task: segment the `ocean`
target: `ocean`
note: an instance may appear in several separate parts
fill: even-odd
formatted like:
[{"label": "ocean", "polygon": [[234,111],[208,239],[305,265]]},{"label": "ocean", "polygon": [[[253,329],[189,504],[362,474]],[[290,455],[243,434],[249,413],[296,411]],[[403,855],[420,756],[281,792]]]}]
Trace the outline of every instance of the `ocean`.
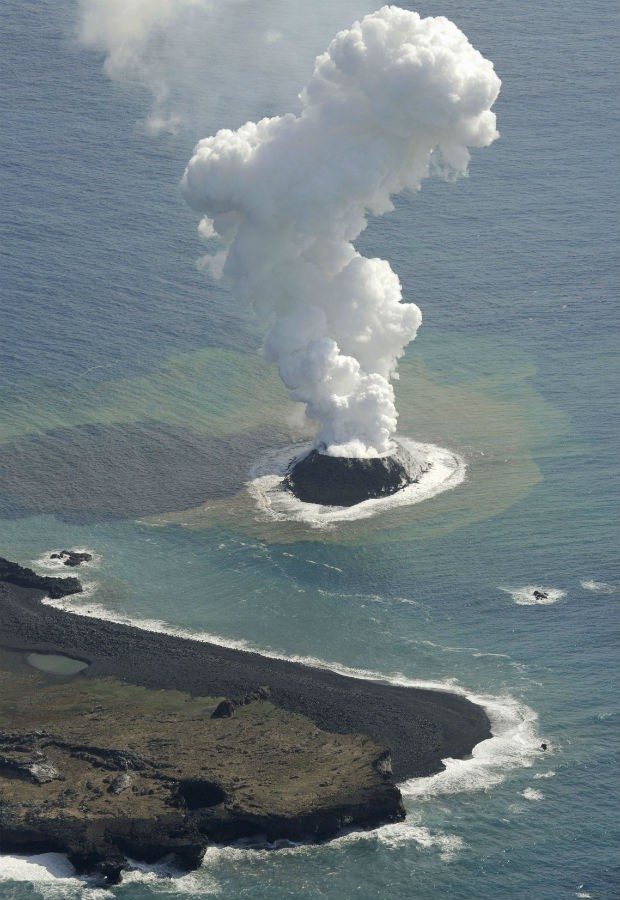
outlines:
[{"label": "ocean", "polygon": [[[419,193],[397,196],[394,213],[372,220],[355,245],[366,255],[387,258],[423,314],[423,325],[401,363],[396,392],[402,438],[448,448],[465,463],[465,476],[441,493],[409,506],[382,505],[368,517],[327,521],[274,515],[246,485],[271,453],[308,438],[307,426],[260,350],[263,331],[253,315],[195,263],[204,251],[196,233],[197,216],[183,203],[178,184],[197,139],[246,120],[298,109],[296,97],[333,33],[380,5],[349,0],[318,4],[312,16],[300,4],[235,3],[231,21],[214,23],[202,56],[200,34],[189,35],[183,71],[173,67],[172,99],[186,118],[173,129],[155,130],[146,88],[105,74],[103,53],[76,41],[77,5],[67,0],[4,0],[1,16],[0,409],[0,555],[51,573],[50,551],[68,546],[92,551],[80,612],[245,647],[373,678],[450,688],[486,705],[495,737],[476,748],[471,760],[447,761],[445,773],[402,785],[408,816],[402,824],[342,837],[327,845],[282,849],[208,848],[202,868],[188,875],[136,864],[121,886],[107,891],[75,876],[62,856],[0,859],[1,900],[204,898],[329,900],[502,900],[512,898],[611,900],[620,894],[618,811],[618,308],[617,9],[607,0],[572,8],[550,4],[424,2],[407,8],[452,19],[494,64],[503,86],[495,107],[501,138],[472,156],[469,176],[452,183],[430,178]],[[271,36],[258,54],[260,34]]]}]

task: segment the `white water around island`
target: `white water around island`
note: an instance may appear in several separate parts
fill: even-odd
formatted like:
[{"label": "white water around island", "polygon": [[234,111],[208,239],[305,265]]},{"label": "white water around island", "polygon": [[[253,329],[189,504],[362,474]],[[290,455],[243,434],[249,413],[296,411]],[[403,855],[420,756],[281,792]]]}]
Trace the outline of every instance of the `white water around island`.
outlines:
[{"label": "white water around island", "polygon": [[[174,101],[201,123],[192,134],[144,128],[151,98],[138,86],[107,79],[100,55],[75,43],[76,3],[4,0],[0,60],[3,90],[0,328],[0,555],[48,574],[79,576],[86,595],[66,600],[76,611],[329,666],[343,672],[462,691],[486,704],[497,735],[435,777],[404,785],[406,822],[320,846],[256,850],[210,847],[200,869],[184,877],[166,867],[135,867],[122,886],[106,890],[74,876],[66,860],[50,855],[0,861],[1,900],[201,900],[212,895],[225,900],[411,900],[515,900],[615,900],[618,893],[618,663],[617,392],[610,391],[617,367],[617,153],[616,6],[605,0],[570,8],[530,2],[406,4],[424,16],[446,15],[492,61],[504,86],[495,106],[502,138],[473,156],[469,177],[450,184],[430,178],[418,194],[397,196],[394,212],[371,220],[355,243],[363,257],[389,259],[406,299],[423,309],[425,323],[400,363],[396,394],[399,432],[466,460],[465,480],[423,502],[384,510],[359,521],[311,525],[274,517],[247,492],[248,468],[270,443],[290,447],[311,437],[287,418],[291,411],[273,366],[257,357],[262,338],[246,311],[194,261],[204,250],[177,185],[196,140],[221,128],[301,109],[295,95],[334,34],[380,6],[363,0],[278,5],[268,0],[182,3],[194,28],[172,23],[140,48],[127,25],[130,10],[142,10],[145,20],[176,4],[80,0],[96,16],[117,10],[115,36],[125,42],[113,65],[142,64],[144,77],[174,74],[170,94],[157,97],[149,126],[174,126]],[[46,558],[57,548],[85,549],[97,557],[76,571]],[[190,483],[206,484],[205,494],[168,488],[181,461]],[[218,38],[197,26],[207,7],[223,27]],[[182,82],[215,69],[184,96]],[[555,602],[533,603],[535,589]]]},{"label": "white water around island", "polygon": [[[452,678],[441,681],[413,679],[400,673],[383,673],[349,666],[315,657],[286,654],[257,646],[250,640],[234,641],[211,633],[186,631],[163,621],[135,619],[115,613],[96,602],[97,583],[85,584],[85,598],[78,594],[58,599],[44,598],[43,603],[71,614],[104,620],[183,638],[205,642],[330,671],[352,678],[419,689],[451,692],[462,696],[485,709],[490,721],[492,737],[474,746],[470,759],[444,759],[445,771],[423,779],[413,778],[399,785],[404,797],[429,798],[433,796],[488,789],[504,780],[514,768],[529,768],[540,754],[541,740],[537,733],[537,714],[525,704],[510,696],[479,695]],[[393,826],[385,826],[389,833]],[[384,829],[374,829],[381,834]]]},{"label": "white water around island", "polygon": [[252,467],[247,487],[260,513],[266,517],[282,521],[298,521],[315,528],[327,528],[337,523],[365,519],[387,511],[427,501],[446,490],[454,489],[465,481],[466,467],[464,459],[459,455],[447,449],[397,436],[397,440],[424,468],[416,481],[387,497],[370,499],[348,507],[335,507],[303,502],[283,486],[283,481],[294,457],[301,457],[312,449],[312,445],[293,445],[267,454]]}]

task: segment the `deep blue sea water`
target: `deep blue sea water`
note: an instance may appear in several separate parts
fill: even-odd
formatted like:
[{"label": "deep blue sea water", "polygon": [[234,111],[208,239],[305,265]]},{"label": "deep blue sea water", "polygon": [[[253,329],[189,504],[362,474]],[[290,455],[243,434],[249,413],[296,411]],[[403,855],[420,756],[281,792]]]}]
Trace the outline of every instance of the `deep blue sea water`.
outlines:
[{"label": "deep blue sea water", "polygon": [[[504,84],[496,108],[502,140],[473,156],[469,177],[454,184],[428,180],[419,195],[398,197],[394,214],[371,223],[357,244],[362,252],[388,258],[425,323],[403,362],[397,391],[401,434],[455,449],[468,461],[464,484],[424,503],[324,529],[266,520],[242,486],[256,457],[299,436],[299,421],[276,377],[259,358],[260,332],[251,315],[194,266],[201,252],[192,212],[183,205],[177,185],[196,138],[241,120],[286,110],[333,32],[373,6],[353,0],[324,4],[292,54],[274,51],[272,83],[261,69],[259,84],[227,77],[226,54],[217,58],[213,84],[227,86],[210,105],[207,83],[195,118],[173,135],[149,136],[141,124],[150,103],[144,90],[105,78],[101,57],[73,40],[77,11],[70,1],[5,0],[0,15],[1,196],[0,225],[0,554],[30,565],[60,546],[90,547],[96,554],[83,611],[202,635],[397,680],[448,686],[486,702],[498,736],[466,763],[449,763],[445,775],[403,786],[409,816],[404,824],[314,847],[273,852],[210,848],[200,871],[176,879],[138,869],[109,894],[73,878],[61,859],[1,861],[1,899],[117,897],[132,900],[160,897],[291,898],[458,900],[613,898],[620,894],[617,755],[618,739],[618,221],[616,9],[606,0],[575,9],[551,4],[422,3],[418,12],[452,18],[494,65]],[[554,603],[527,604],[535,586],[547,590]],[[261,5],[238,5],[260,25]]]}]

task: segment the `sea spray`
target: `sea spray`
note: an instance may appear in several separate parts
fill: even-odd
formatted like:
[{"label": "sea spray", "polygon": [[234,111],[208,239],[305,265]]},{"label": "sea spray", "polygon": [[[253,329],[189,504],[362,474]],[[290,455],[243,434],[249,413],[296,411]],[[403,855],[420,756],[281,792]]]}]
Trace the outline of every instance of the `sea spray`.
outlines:
[{"label": "sea spray", "polygon": [[501,86],[490,62],[474,49],[460,30],[446,18],[424,18],[396,7],[384,7],[336,36],[325,53],[317,58],[314,73],[301,95],[302,112],[247,123],[236,131],[225,129],[199,142],[185,172],[181,186],[188,203],[203,215],[198,231],[216,246],[204,263],[229,282],[238,301],[252,305],[270,325],[263,352],[275,363],[292,398],[305,404],[307,416],[318,424],[314,445],[331,456],[370,458],[392,452],[397,420],[392,380],[397,377],[397,363],[422,322],[418,306],[403,302],[400,281],[386,260],[364,258],[352,244],[367,225],[367,214],[381,215],[393,209],[391,196],[406,189],[416,191],[431,173],[451,178],[466,174],[472,147],[488,146],[497,138],[495,115],[490,111]]}]

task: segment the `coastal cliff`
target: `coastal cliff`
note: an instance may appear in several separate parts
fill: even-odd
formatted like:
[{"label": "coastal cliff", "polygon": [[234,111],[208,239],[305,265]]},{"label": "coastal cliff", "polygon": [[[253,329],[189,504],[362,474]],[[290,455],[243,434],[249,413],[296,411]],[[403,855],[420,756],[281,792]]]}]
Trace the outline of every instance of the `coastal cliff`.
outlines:
[{"label": "coastal cliff", "polygon": [[[172,851],[182,867],[196,867],[209,841],[225,843],[262,833],[270,843],[285,840],[325,840],[344,828],[367,828],[404,818],[401,796],[392,779],[431,774],[443,768],[442,757],[467,755],[475,744],[491,735],[485,711],[457,695],[360,680],[278,659],[71,614],[40,603],[46,590],[74,592],[76,579],[41,579],[34,573],[0,559],[0,674],[4,686],[0,700],[0,852],[64,851],[79,871],[98,871],[112,883],[119,880],[127,855],[151,862]],[[32,655],[60,654],[88,665],[78,676],[46,675],[28,664]]]},{"label": "coastal cliff", "polygon": [[196,868],[209,842],[225,843],[262,834],[267,841],[323,841],[344,828],[370,827],[405,818],[399,791],[389,778],[385,750],[367,737],[324,732],[307,719],[277,709],[263,694],[235,709],[233,716],[211,718],[221,699],[190,696],[183,692],[149,690],[111,679],[57,678],[55,684],[20,661],[20,654],[0,652],[0,675],[3,687],[0,703],[0,852],[27,853],[53,851],[66,853],[78,872],[98,872],[111,883],[119,882],[128,855],[151,863],[173,852],[180,867]]}]

